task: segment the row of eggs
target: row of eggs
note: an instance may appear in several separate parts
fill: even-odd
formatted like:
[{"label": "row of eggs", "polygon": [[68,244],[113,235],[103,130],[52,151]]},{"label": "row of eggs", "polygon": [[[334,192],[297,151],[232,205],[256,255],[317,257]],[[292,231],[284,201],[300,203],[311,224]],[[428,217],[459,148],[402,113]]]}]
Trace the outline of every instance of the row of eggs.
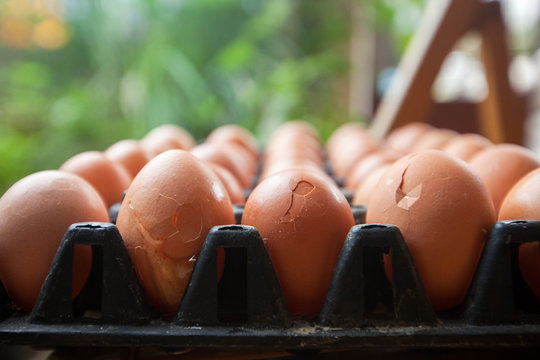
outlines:
[{"label": "row of eggs", "polygon": [[[75,156],[62,165],[59,171],[46,171],[30,175],[15,184],[0,198],[0,279],[15,305],[25,311],[32,308],[63,234],[71,223],[87,221],[108,221],[107,207],[120,201],[124,190],[128,189],[118,215],[117,223],[149,304],[164,315],[174,314],[188,285],[196,256],[211,226],[235,223],[231,203],[244,203],[244,189],[249,189],[257,172],[258,162],[262,163],[259,180],[246,201],[242,223],[258,228],[268,250],[290,311],[294,314],[315,314],[319,311],[344,239],[354,221],[350,207],[334,180],[325,170],[325,154],[335,177],[343,179],[346,187],[355,192],[353,203],[368,204],[367,222],[393,224],[399,227],[410,250],[429,298],[435,310],[451,309],[462,301],[473,274],[489,229],[497,219],[540,219],[540,207],[533,202],[539,195],[540,163],[530,151],[516,145],[495,145],[479,135],[458,133],[415,123],[396,129],[382,142],[372,138],[366,128],[357,123],[346,124],[335,130],[324,148],[315,128],[306,122],[286,122],[272,134],[262,155],[253,135],[234,124],[215,129],[200,146],[184,129],[171,125],[156,128],[139,141],[125,139],[103,152],[87,152]],[[521,245],[520,266],[526,281],[540,298],[539,244]],[[90,272],[91,252],[88,247],[77,246],[74,260],[73,297],[81,290]],[[392,270],[387,256],[384,261],[389,276]]]}]

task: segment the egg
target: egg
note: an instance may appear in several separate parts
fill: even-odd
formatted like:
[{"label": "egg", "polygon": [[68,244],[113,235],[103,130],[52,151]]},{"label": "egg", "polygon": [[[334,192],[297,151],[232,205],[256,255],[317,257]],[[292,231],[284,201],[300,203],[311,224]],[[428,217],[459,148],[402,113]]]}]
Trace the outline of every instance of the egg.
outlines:
[{"label": "egg", "polygon": [[407,153],[411,152],[418,141],[423,135],[435,128],[427,123],[413,122],[406,125],[401,126],[391,131],[386,138],[385,143],[386,146],[396,151],[403,153]]},{"label": "egg", "polygon": [[218,177],[224,186],[233,204],[244,204],[245,200],[244,193],[242,187],[238,181],[228,170],[221,166],[210,162],[206,163],[206,164]]},{"label": "egg", "polygon": [[398,156],[394,153],[389,152],[385,151],[379,151],[369,154],[361,159],[354,166],[348,175],[346,179],[344,187],[355,191],[358,187],[368,175],[379,167],[385,164],[391,163],[398,159]]},{"label": "egg", "polygon": [[413,147],[413,151],[418,151],[426,149],[441,149],[454,138],[458,137],[458,133],[452,130],[446,129],[434,129],[427,132],[421,134]]},{"label": "egg", "polygon": [[367,137],[370,136],[367,129],[362,123],[356,122],[349,122],[344,124],[343,124],[333,131],[326,143],[326,148],[328,153],[334,153],[335,147],[339,147],[342,142],[344,138],[348,137],[350,133],[362,134]]},{"label": "egg", "polygon": [[469,161],[470,165],[485,183],[493,201],[496,210],[497,212],[503,200],[507,193],[517,181],[529,172],[540,166],[540,163],[535,154],[531,151],[521,146],[512,144],[497,144],[479,152]]},{"label": "egg", "polygon": [[480,151],[485,149],[493,144],[490,140],[480,135],[472,133],[466,133],[453,138],[441,149],[449,154],[460,158],[465,161],[470,160],[474,155]]},{"label": "egg", "polygon": [[149,157],[137,140],[127,139],[116,142],[104,151],[104,155],[123,166],[126,171],[130,174],[131,178],[134,178],[140,170],[150,159]]},{"label": "egg", "polygon": [[246,202],[241,224],[255,226],[260,232],[274,267],[289,310],[292,314],[307,315],[315,314],[320,311],[338,256],[349,229],[354,225],[354,219],[349,205],[337,186],[319,173],[304,169],[288,169],[268,177],[256,186]]},{"label": "egg", "polygon": [[375,189],[378,182],[384,173],[391,166],[390,162],[382,165],[370,173],[359,185],[354,191],[353,195],[353,199],[351,201],[351,205],[367,205],[371,196]]},{"label": "egg", "polygon": [[231,172],[244,188],[251,188],[252,182],[251,171],[246,165],[245,158],[239,153],[231,149],[232,144],[222,143],[223,144],[207,143],[202,143],[190,150],[191,154],[200,159],[206,162],[211,162],[221,166]]},{"label": "egg", "polygon": [[357,133],[350,133],[348,136],[344,135],[341,139],[340,143],[335,145],[333,152],[328,152],[328,158],[334,175],[340,178],[346,178],[356,163],[366,156],[382,149],[378,141],[360,132]]},{"label": "egg", "polygon": [[235,124],[227,124],[214,129],[208,136],[205,141],[206,142],[219,144],[225,142],[233,142],[245,148],[255,160],[257,159],[260,151],[257,140],[254,135],[244,128]]},{"label": "egg", "polygon": [[[495,221],[495,212],[488,192],[481,180],[465,162],[437,150],[425,150],[405,156],[397,161],[382,175],[368,203],[366,218],[366,223],[379,223],[396,225],[400,230],[410,251],[427,294],[436,311],[453,308],[462,302],[474,272],[489,230]],[[391,264],[389,260],[385,258],[385,264],[389,275]]]},{"label": "egg", "polygon": [[[108,222],[108,211],[103,201],[94,188],[83,179],[75,175],[58,171],[43,171],[25,177],[10,187],[0,200],[0,278],[9,296],[15,305],[24,310],[32,310],[60,243],[69,226],[73,223],[95,221]],[[72,298],[77,297],[90,273],[92,253],[90,247],[77,245],[74,250]]]},{"label": "egg", "polygon": [[191,134],[182,127],[172,124],[163,124],[149,131],[141,141],[141,144],[150,158],[152,158],[165,151],[175,149],[181,149],[188,150],[194,147],[196,143]]},{"label": "egg", "polygon": [[131,181],[131,177],[125,169],[119,164],[106,157],[103,153],[96,151],[86,151],[78,154],[72,157],[62,164],[59,170],[71,173],[80,176],[93,186],[98,192],[109,207],[121,201],[124,192],[129,186]]},{"label": "egg", "polygon": [[126,246],[149,304],[156,310],[166,315],[171,315],[176,312],[190,279],[195,257],[199,252],[210,229],[217,225],[235,224],[235,220],[230,198],[217,176],[200,160],[185,150],[169,150],[157,156],[149,162],[134,179],[127,192],[118,214],[117,225]]},{"label": "egg", "polygon": [[[533,220],[540,221],[540,168],[530,172],[516,183],[508,193],[502,203],[497,220]],[[520,271],[525,281],[540,301],[540,250],[539,241],[522,244],[519,248],[519,265]]]}]

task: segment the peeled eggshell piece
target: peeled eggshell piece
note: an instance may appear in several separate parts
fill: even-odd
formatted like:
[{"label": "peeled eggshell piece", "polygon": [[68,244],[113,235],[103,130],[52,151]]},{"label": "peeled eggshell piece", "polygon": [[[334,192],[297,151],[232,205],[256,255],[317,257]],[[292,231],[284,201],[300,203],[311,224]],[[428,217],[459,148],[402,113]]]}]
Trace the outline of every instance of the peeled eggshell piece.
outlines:
[{"label": "peeled eggshell piece", "polygon": [[540,166],[540,162],[533,152],[521,146],[512,144],[499,144],[487,148],[476,154],[468,163],[484,182],[492,198],[496,210],[497,212],[504,198],[510,189],[526,174]]},{"label": "peeled eggshell piece", "polygon": [[[516,183],[508,193],[503,202],[499,211],[498,220],[533,220],[540,221],[540,169],[536,169],[529,173]],[[522,244],[519,248],[519,267],[523,278],[536,296],[540,301],[540,250],[539,241]]]},{"label": "peeled eggshell piece", "polygon": [[274,267],[290,312],[294,314],[315,314],[319,312],[340,251],[349,229],[354,225],[354,219],[348,202],[335,184],[325,177],[307,169],[288,169],[270,176],[256,186],[246,202],[241,224],[254,226],[259,230],[271,259]]},{"label": "peeled eggshell piece", "polygon": [[117,226],[123,238],[149,304],[162,313],[170,315],[176,312],[190,279],[194,263],[194,257],[198,254],[209,231],[214,225],[235,224],[234,214],[229,196],[217,176],[200,160],[185,150],[169,150],[155,157],[137,175],[129,188],[118,214]]},{"label": "peeled eggshell piece", "polygon": [[[91,185],[76,175],[58,171],[43,171],[28,176],[15,183],[0,199],[0,278],[9,296],[16,306],[24,310],[31,310],[33,307],[61,241],[71,223],[96,221],[101,222],[108,222],[108,211],[102,199]],[[92,253],[89,246],[76,245],[74,251],[72,299],[80,292],[90,273]]]},{"label": "peeled eggshell piece", "polygon": [[77,154],[66,161],[59,169],[60,170],[80,176],[87,181],[96,189],[103,199],[108,207],[121,201],[124,192],[129,186],[132,178],[124,167],[106,157],[103,152],[93,151],[88,151]]},{"label": "peeled eggshell piece", "polygon": [[[405,156],[394,163],[380,178],[368,204],[366,218],[366,223],[379,223],[396,225],[400,230],[410,251],[429,299],[436,311],[453,308],[462,302],[472,278],[489,230],[495,221],[495,212],[488,192],[481,180],[466,163],[439,150],[425,150]],[[391,262],[385,257],[387,275],[391,270]]]}]

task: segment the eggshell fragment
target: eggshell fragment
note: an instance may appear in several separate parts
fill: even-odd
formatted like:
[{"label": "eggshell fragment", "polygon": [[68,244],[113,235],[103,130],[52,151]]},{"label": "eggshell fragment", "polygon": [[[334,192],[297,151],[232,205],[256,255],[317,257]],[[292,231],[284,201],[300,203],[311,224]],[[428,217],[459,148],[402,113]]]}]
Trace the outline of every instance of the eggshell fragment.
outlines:
[{"label": "eggshell fragment", "polygon": [[[404,157],[393,164],[380,178],[368,204],[366,219],[366,223],[380,223],[396,225],[400,230],[409,248],[428,296],[435,310],[443,310],[453,308],[462,302],[473,275],[488,232],[495,220],[495,212],[487,190],[482,182],[466,163],[437,150],[425,150]],[[391,265],[386,258],[387,274]]]},{"label": "eggshell fragment", "polygon": [[469,162],[470,165],[485,183],[493,201],[496,210],[497,212],[504,198],[513,185],[529,172],[540,166],[540,162],[536,156],[532,151],[520,146],[512,144],[499,144],[487,148],[476,154]]},{"label": "eggshell fragment", "polygon": [[76,155],[67,160],[59,169],[59,170],[71,173],[79,176],[86,180],[96,189],[103,199],[108,207],[121,201],[124,192],[129,186],[131,181],[131,177],[125,169],[119,164],[106,157],[103,153],[96,151],[87,151]]},{"label": "eggshell fragment", "polygon": [[[540,221],[540,169],[536,169],[529,173],[516,183],[508,193],[503,202],[500,209],[498,220],[535,220]],[[519,248],[519,267],[522,275],[525,281],[540,301],[540,250],[539,241],[522,244]]]},{"label": "eggshell fragment", "polygon": [[200,160],[185,150],[169,150],[155,157],[137,175],[129,188],[118,214],[117,226],[122,236],[135,268],[149,304],[162,313],[170,315],[176,312],[190,279],[195,257],[198,253],[210,229],[214,226],[235,223],[234,214],[229,196],[216,175]]},{"label": "eggshell fragment", "polygon": [[[0,279],[14,304],[24,310],[32,310],[62,238],[72,223],[93,221],[108,222],[108,211],[102,199],[91,185],[76,175],[58,171],[43,171],[28,176],[15,183],[0,199]],[[90,273],[92,253],[90,247],[76,245],[74,251],[72,299],[79,293]]]},{"label": "eggshell fragment", "polygon": [[259,230],[272,261],[290,312],[294,314],[315,314],[319,312],[341,248],[349,229],[354,225],[354,219],[347,201],[336,185],[316,172],[304,169],[288,169],[270,176],[256,186],[246,203],[242,219],[242,224],[255,226]]}]

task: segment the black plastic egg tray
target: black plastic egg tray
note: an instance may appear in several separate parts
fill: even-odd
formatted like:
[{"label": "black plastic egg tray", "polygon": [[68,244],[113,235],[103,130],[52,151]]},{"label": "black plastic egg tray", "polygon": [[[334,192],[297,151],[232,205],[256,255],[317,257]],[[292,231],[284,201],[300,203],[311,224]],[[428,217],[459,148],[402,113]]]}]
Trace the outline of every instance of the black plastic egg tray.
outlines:
[{"label": "black plastic egg tray", "polygon": [[[379,224],[357,225],[351,228],[342,249],[320,314],[312,317],[297,317],[289,314],[270,260],[258,231],[253,227],[237,225],[214,227],[210,232],[197,259],[188,288],[175,317],[167,319],[149,310],[119,232],[112,223],[78,223],[71,226],[62,241],[35,306],[29,314],[14,310],[4,289],[0,287],[0,345],[69,346],[121,346],[181,348],[247,348],[296,350],[309,349],[355,349],[533,347],[540,346],[540,303],[522,280],[517,264],[518,244],[540,240],[540,221],[503,221],[493,226],[465,301],[461,307],[442,313],[435,313],[432,309],[403,238],[396,227]],[[92,272],[86,286],[75,300],[71,301],[71,280],[74,244],[91,245],[94,254]],[[222,277],[218,283],[217,252],[221,246],[226,252],[226,262]],[[392,251],[392,282],[386,278],[383,265],[383,254]],[[363,208],[356,208],[357,222],[362,222]],[[243,209],[236,208],[238,220]]]}]

